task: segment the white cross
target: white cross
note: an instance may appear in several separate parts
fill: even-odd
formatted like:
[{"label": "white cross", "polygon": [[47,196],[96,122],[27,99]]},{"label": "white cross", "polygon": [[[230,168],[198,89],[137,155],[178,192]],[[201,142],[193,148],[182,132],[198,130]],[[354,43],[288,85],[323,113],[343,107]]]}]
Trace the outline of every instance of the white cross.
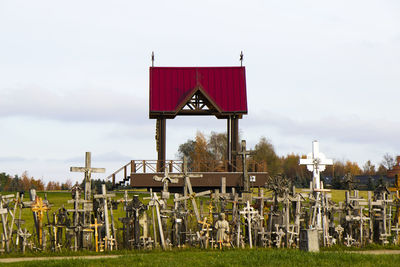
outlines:
[{"label": "white cross", "polygon": [[319,145],[318,141],[313,141],[312,146],[312,152],[308,154],[306,159],[300,159],[299,165],[307,165],[307,169],[311,172],[313,172],[313,188],[311,189],[320,189],[320,172],[324,171],[327,164],[328,165],[333,165],[333,160],[331,159],[327,159],[325,155],[323,153],[319,152]]}]

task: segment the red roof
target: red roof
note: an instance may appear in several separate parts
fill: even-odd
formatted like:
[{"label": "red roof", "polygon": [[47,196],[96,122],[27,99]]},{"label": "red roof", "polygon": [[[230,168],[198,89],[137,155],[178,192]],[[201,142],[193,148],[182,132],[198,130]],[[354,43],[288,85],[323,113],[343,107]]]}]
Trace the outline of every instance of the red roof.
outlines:
[{"label": "red roof", "polygon": [[247,114],[247,101],[246,90],[245,67],[150,67],[150,116],[164,114],[176,115],[188,99],[195,93],[200,90],[203,95],[210,101],[221,114]]}]

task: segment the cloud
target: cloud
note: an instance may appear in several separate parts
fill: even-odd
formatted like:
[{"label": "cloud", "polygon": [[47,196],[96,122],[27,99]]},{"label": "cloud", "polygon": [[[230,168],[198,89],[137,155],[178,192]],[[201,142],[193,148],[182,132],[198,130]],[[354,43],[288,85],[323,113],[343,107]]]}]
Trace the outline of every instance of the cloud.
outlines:
[{"label": "cloud", "polygon": [[62,91],[30,87],[26,87],[15,89],[0,89],[0,117],[6,117],[21,116],[44,119],[48,119],[67,122],[104,122],[141,123],[137,118],[147,118],[147,102],[134,94],[134,92],[129,93],[120,91],[88,88],[77,90]]},{"label": "cloud", "polygon": [[337,118],[332,116],[319,118],[314,120],[300,120],[283,116],[269,112],[265,112],[262,116],[258,114],[249,119],[249,126],[253,127],[263,125],[276,128],[281,134],[289,136],[309,136],[312,138],[317,138],[330,139],[339,142],[357,144],[378,144],[392,146],[396,146],[400,149],[398,138],[400,135],[400,126],[397,122],[385,119],[367,119],[354,116],[348,116],[344,118]]}]

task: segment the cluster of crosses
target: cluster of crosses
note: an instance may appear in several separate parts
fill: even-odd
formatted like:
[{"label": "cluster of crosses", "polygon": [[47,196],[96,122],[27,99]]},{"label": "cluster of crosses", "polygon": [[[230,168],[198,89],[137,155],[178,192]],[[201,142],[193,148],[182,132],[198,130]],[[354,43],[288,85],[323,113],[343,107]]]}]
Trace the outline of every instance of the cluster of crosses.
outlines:
[{"label": "cluster of crosses", "polygon": [[[72,198],[56,211],[51,213],[52,205],[47,199],[39,197],[34,189],[30,190],[30,201],[24,201],[24,194],[0,195],[1,240],[0,247],[2,252],[36,250],[86,250],[101,251],[123,249],[141,249],[183,247],[196,247],[218,249],[240,247],[297,247],[307,250],[318,250],[320,246],[330,246],[336,244],[344,244],[348,246],[363,246],[370,243],[388,244],[393,243],[399,245],[400,191],[400,157],[392,171],[397,181],[394,188],[388,188],[382,185],[373,192],[369,192],[367,199],[362,198],[357,190],[350,188],[346,192],[344,202],[336,203],[331,200],[330,190],[326,189],[320,181],[320,174],[332,161],[319,152],[318,142],[314,141],[312,152],[298,162],[314,174],[309,189],[296,190],[289,179],[281,175],[270,177],[264,188],[252,189],[245,168],[243,172],[244,188],[240,193],[234,188],[226,188],[226,178],[221,176],[221,188],[214,191],[195,192],[192,187],[191,179],[202,179],[202,175],[189,173],[185,158],[181,173],[175,174],[169,173],[166,167],[162,176],[155,175],[153,179],[162,184],[162,191],[136,193],[124,190],[122,198],[117,199],[117,192],[108,192],[104,183],[100,192],[92,193],[91,174],[105,172],[104,168],[91,168],[91,153],[86,153],[85,167],[70,167],[72,172],[84,172],[84,189],[77,183],[71,190]],[[21,214],[24,209],[29,209],[33,214],[34,230],[30,232]],[[169,192],[169,184],[178,182],[183,181],[182,194]],[[252,152],[246,150],[246,143],[242,142],[241,154],[244,166],[246,166],[246,157]],[[118,204],[122,205],[123,217],[116,217]]]}]

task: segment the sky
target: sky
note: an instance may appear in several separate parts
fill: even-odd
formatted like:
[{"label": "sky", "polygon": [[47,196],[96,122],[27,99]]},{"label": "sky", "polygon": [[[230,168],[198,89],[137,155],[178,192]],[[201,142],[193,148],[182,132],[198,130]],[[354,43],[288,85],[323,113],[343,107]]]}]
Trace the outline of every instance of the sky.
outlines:
[{"label": "sky", "polygon": [[[100,1],[40,1],[0,0],[0,172],[20,175],[26,170],[30,176],[48,181],[81,181],[84,175],[69,172],[69,166],[83,166],[85,151],[92,151],[92,166],[106,168],[106,174],[96,174],[93,178],[104,178],[133,159],[156,159],[155,140],[155,121],[148,118],[149,74],[151,51],[155,52],[155,66],[240,66],[239,55],[243,50],[247,82],[248,113],[240,122],[241,134],[251,149],[263,135],[272,142],[278,155],[285,155],[289,153],[306,154],[311,151],[312,140],[320,141],[320,149],[329,159],[357,161],[361,167],[368,159],[378,165],[385,154],[400,155],[400,120],[398,114],[400,94],[400,2],[380,0],[346,1],[267,0],[161,1]],[[179,117],[174,120],[167,120],[167,159],[175,159],[179,144],[194,138],[198,130],[206,134],[226,131],[226,121],[210,117]]]}]

